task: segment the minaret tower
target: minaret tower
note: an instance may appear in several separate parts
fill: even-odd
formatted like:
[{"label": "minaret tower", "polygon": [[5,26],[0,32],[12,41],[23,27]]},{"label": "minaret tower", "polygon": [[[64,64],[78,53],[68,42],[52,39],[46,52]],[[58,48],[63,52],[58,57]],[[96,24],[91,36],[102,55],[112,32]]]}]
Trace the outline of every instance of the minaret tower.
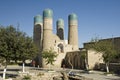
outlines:
[{"label": "minaret tower", "polygon": [[43,12],[43,50],[50,49],[52,46],[52,42],[51,44],[53,36],[51,35],[53,34],[52,31],[53,28],[52,27],[53,23],[52,25],[53,19],[52,21],[53,14],[52,10],[48,9],[45,9]]},{"label": "minaret tower", "polygon": [[36,56],[37,62],[36,60],[36,65],[39,65],[40,68],[42,65],[42,57],[41,53],[42,49],[42,41],[43,29],[42,20],[42,16],[38,15],[34,17],[34,27],[33,40],[35,44],[38,48],[39,49],[38,54],[37,58]]},{"label": "minaret tower", "polygon": [[77,15],[73,13],[74,14],[70,14],[68,17],[68,23],[69,27],[68,36],[68,44],[73,45],[72,50],[78,50],[78,24]]},{"label": "minaret tower", "polygon": [[42,34],[43,30],[41,29],[43,29],[42,20],[42,16],[38,15],[34,17],[34,37],[33,35],[34,42],[39,49],[41,48],[39,47],[43,44],[41,44],[42,38]]},{"label": "minaret tower", "polygon": [[64,23],[63,19],[58,19],[57,24],[57,36],[62,40],[64,40]]}]

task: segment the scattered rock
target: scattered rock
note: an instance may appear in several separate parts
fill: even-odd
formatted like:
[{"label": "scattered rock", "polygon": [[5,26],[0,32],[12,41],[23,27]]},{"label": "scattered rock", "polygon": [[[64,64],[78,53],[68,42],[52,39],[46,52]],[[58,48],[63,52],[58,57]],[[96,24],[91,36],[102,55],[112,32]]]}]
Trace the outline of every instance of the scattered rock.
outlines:
[{"label": "scattered rock", "polygon": [[65,72],[61,72],[61,73],[63,76],[63,80],[69,80],[69,79],[66,73]]}]

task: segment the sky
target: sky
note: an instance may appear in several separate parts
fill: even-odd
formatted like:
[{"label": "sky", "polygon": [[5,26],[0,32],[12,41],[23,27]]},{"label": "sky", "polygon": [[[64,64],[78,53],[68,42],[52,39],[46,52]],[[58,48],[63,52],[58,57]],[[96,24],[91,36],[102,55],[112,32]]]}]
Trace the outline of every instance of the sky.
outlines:
[{"label": "sky", "polygon": [[120,37],[120,0],[0,0],[0,25],[5,26],[14,25],[12,26],[17,27],[19,23],[19,29],[22,31],[27,33],[27,35],[32,37],[33,35],[33,20],[34,16],[43,14],[43,10],[48,9],[48,8],[53,10],[53,33],[56,34],[56,21],[60,18],[62,18],[64,21],[65,26],[64,27],[65,35],[65,39],[69,38],[68,37],[68,15],[72,13],[75,13],[78,17],[78,27],[79,43],[79,47],[83,47],[83,43],[85,43],[91,41],[92,38],[98,37],[103,39],[107,38],[116,37]]}]

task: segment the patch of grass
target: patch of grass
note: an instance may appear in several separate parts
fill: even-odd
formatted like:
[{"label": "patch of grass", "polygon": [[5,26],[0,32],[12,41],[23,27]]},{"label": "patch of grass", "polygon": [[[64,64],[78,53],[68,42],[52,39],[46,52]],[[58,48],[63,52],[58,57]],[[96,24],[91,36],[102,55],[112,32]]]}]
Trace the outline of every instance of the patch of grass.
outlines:
[{"label": "patch of grass", "polygon": [[114,72],[106,72],[104,73],[105,75],[110,74],[114,74]]},{"label": "patch of grass", "polygon": [[31,76],[27,75],[25,76],[24,76],[22,80],[31,80]]},{"label": "patch of grass", "polygon": [[39,76],[43,76],[45,74],[40,72],[36,75]]},{"label": "patch of grass", "polygon": [[7,74],[5,77],[5,79],[8,79],[9,78]]}]

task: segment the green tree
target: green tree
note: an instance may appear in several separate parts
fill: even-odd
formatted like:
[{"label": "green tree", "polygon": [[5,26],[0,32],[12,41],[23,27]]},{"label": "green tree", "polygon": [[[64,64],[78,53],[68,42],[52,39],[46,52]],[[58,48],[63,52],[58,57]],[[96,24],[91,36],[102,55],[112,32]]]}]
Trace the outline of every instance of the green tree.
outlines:
[{"label": "green tree", "polygon": [[106,69],[109,74],[109,63],[115,58],[116,54],[116,50],[114,48],[114,43],[113,45],[112,40],[96,40],[93,42],[89,43],[88,47],[87,45],[86,48],[95,50],[97,53],[102,54],[103,61],[104,61],[106,65]]},{"label": "green tree", "polygon": [[19,48],[18,50],[19,52],[18,51],[19,55],[18,57],[20,61],[21,59],[23,62],[28,59],[34,59],[32,58],[36,57],[37,54],[36,54],[38,50],[34,43],[33,44],[32,38],[31,38],[27,36],[28,37],[20,37],[19,40]]},{"label": "green tree", "polygon": [[15,39],[15,33],[16,33],[15,29],[11,26],[10,26],[6,28],[2,27],[0,27],[0,56],[4,58],[6,60],[6,64],[5,67],[7,67],[7,63],[9,63],[9,62],[12,58],[14,56],[13,52]]},{"label": "green tree", "polygon": [[32,38],[28,36],[27,37],[25,33],[20,33],[19,31],[17,38],[16,47],[17,49],[15,53],[17,54],[14,55],[14,59],[16,59],[16,58],[21,61],[23,62],[23,71],[24,73],[24,69],[25,61],[29,59],[30,60],[34,59],[37,55],[38,49],[33,42]]},{"label": "green tree", "polygon": [[13,53],[14,49],[13,51],[14,47],[15,39],[16,34],[15,36],[16,30],[16,29],[11,26],[6,27],[6,28],[2,26],[0,26],[0,58],[1,56],[4,60],[5,59],[6,62],[3,75],[3,79],[5,79],[5,74],[7,67],[7,65],[10,61],[14,55]]},{"label": "green tree", "polygon": [[31,37],[27,36],[26,35],[25,33],[18,30],[12,26],[8,26],[6,27],[0,26],[0,56],[6,60],[6,64],[5,69],[7,66],[7,62],[8,64],[10,60],[16,60],[14,61],[21,60],[22,60],[24,63],[26,59],[32,59],[36,56],[38,48],[37,50],[37,48],[34,44]]},{"label": "green tree", "polygon": [[53,62],[55,62],[55,58],[59,55],[54,51],[52,50],[54,49],[49,49],[51,50],[46,50],[42,52],[42,57],[45,59],[46,65],[49,64],[54,65]]}]

